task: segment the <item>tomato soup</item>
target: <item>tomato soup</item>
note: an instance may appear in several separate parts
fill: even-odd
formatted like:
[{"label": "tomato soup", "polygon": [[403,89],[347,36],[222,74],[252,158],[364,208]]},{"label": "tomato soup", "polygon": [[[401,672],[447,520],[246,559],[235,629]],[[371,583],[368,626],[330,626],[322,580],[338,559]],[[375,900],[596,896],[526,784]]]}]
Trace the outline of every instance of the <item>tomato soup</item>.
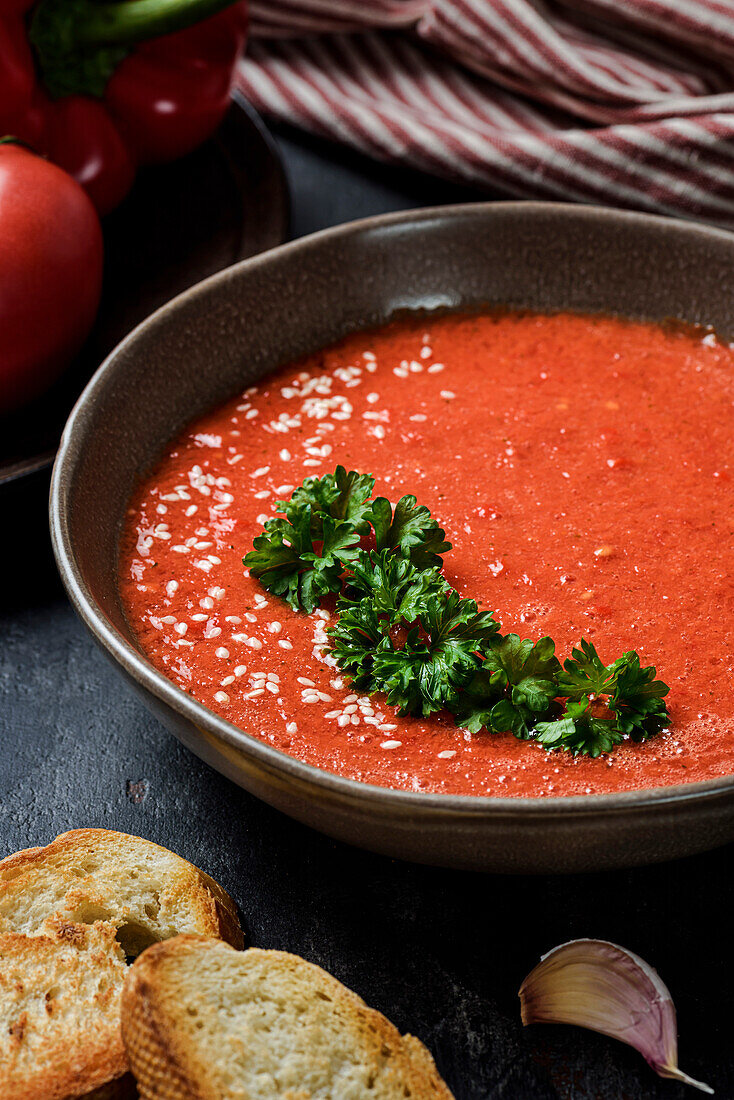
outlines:
[{"label": "tomato soup", "polygon": [[[121,592],[129,619],[150,661],[185,691],[244,730],[298,759],[353,779],[405,790],[479,795],[538,796],[610,792],[708,779],[734,772],[734,351],[703,330],[566,314],[489,314],[408,317],[375,332],[359,333],[276,373],[186,429],[140,486],[128,510],[120,561]],[[633,647],[669,686],[670,728],[646,743],[625,743],[599,759],[577,758],[502,734],[458,730],[450,715],[400,719],[382,697],[357,694],[336,666],[326,633],[334,606],[301,615],[265,591],[241,564],[276,504],[307,477],[333,472],[337,464],[375,475],[375,492],[394,501],[411,492],[432,511],[454,546],[444,559],[444,574],[460,593],[497,612],[503,630],[527,637],[553,636],[561,659],[585,635],[607,663]]]}]

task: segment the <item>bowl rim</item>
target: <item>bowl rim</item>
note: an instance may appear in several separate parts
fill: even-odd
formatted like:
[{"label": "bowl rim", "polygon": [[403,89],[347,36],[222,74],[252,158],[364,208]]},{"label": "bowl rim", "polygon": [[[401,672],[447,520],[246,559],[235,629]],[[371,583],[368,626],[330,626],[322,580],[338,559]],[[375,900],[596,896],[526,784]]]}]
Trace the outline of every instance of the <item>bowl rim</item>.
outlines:
[{"label": "bowl rim", "polygon": [[194,299],[216,293],[217,287],[239,277],[240,272],[267,268],[275,259],[294,256],[326,243],[395,226],[425,227],[436,221],[500,217],[522,212],[523,217],[560,216],[581,221],[635,224],[695,240],[708,239],[729,245],[734,252],[734,235],[716,227],[653,214],[592,205],[514,200],[455,204],[398,211],[366,217],[315,232],[231,265],[185,290],[137,325],[107,356],[82,391],[66,423],[52,473],[49,506],[51,538],[57,566],[72,605],[95,639],[137,684],[204,733],[212,735],[270,773],[283,775],[303,787],[320,788],[323,794],[408,816],[438,817],[534,819],[544,817],[612,816],[630,810],[713,800],[734,793],[734,774],[683,784],[639,788],[611,793],[537,796],[464,795],[434,792],[418,792],[381,786],[349,778],[294,758],[228,721],[180,689],[114,628],[92,595],[77,562],[70,536],[68,514],[70,487],[99,391],[116,369],[118,357],[144,333]]}]

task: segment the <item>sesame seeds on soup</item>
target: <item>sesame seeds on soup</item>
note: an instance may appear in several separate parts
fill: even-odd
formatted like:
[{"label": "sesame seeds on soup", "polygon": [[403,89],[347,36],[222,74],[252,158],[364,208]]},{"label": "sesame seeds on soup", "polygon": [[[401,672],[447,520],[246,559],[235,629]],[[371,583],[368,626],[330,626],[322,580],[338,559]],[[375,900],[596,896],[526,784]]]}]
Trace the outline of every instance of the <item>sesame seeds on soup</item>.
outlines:
[{"label": "sesame seeds on soup", "polygon": [[[374,332],[356,334],[274,374],[192,425],[174,442],[131,500],[122,542],[120,583],[124,606],[144,652],[178,686],[238,726],[298,759],[353,779],[411,791],[528,796],[610,792],[702,780],[734,772],[734,351],[704,331],[571,314],[490,313],[406,318]],[[276,504],[307,477],[332,472],[338,464],[375,475],[375,492],[395,501],[408,491],[429,508],[454,546],[443,567],[448,581],[487,610],[496,610],[506,632],[554,637],[562,659],[581,635],[590,638],[606,661],[633,647],[670,687],[671,729],[643,744],[624,743],[606,757],[576,759],[503,734],[458,730],[449,715],[400,719],[382,697],[357,694],[334,664],[326,633],[334,605],[299,615],[249,577],[241,562]]]}]

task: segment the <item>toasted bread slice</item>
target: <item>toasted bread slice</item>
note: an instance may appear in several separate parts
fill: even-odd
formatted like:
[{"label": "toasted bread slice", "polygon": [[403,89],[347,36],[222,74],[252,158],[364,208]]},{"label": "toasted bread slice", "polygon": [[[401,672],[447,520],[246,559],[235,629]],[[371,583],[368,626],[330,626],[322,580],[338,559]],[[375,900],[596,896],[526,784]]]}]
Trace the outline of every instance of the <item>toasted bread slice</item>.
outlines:
[{"label": "toasted bread slice", "polygon": [[128,1065],[122,1046],[118,1041],[120,992],[127,970],[123,954],[112,926],[99,924],[78,928],[72,940],[41,935],[33,937],[15,933],[0,934],[0,1093],[5,1100],[65,1100],[69,1095],[81,1096],[104,1083],[115,1082],[114,1096],[121,1094]]},{"label": "toasted bread slice", "polygon": [[96,1100],[134,1095],[120,1031],[120,998],[128,962],[153,942],[187,931],[223,938],[240,947],[244,941],[233,902],[214,881],[180,857],[146,840],[106,830],[85,829],[63,834],[46,847],[25,850],[0,861],[0,1094],[4,1100],[73,1100],[92,1092]]},{"label": "toasted bread slice", "polygon": [[234,903],[214,880],[174,853],[149,841],[117,832],[99,829],[82,829],[62,834],[46,847],[25,849],[0,861],[0,932],[15,931],[32,935],[44,932],[47,921],[63,921],[86,925],[99,920],[114,925],[127,957],[134,957],[149,944],[187,931],[224,939],[236,946],[244,945]]},{"label": "toasted bread slice", "polygon": [[426,1048],[414,1036],[402,1036],[388,1020],[322,969],[288,953],[255,949],[238,952],[222,943],[187,934],[149,948],[129,969],[122,997],[122,1035],[143,1100],[329,1100],[452,1100]]}]

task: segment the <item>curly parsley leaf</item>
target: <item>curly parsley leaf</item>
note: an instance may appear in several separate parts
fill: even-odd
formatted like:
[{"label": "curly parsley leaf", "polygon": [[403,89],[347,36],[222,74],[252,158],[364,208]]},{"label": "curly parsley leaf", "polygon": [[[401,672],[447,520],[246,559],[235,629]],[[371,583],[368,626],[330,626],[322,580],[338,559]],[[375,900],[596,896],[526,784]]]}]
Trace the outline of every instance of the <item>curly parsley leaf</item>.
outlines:
[{"label": "curly parsley leaf", "polygon": [[320,537],[323,516],[327,515],[335,520],[351,524],[361,535],[369,530],[370,499],[375,483],[374,477],[353,471],[347,472],[344,466],[338,465],[334,474],[327,474],[320,478],[307,478],[301,487],[296,488],[289,501],[277,501],[277,509],[284,513],[290,522],[307,507],[311,508],[312,535]]},{"label": "curly parsley leaf", "polygon": [[[406,617],[395,616],[393,608],[381,617],[370,597],[351,605],[347,603],[332,631],[335,655],[340,665],[353,676],[360,687],[385,692],[389,703],[399,708],[399,713],[425,715],[438,711],[468,680],[481,664],[480,654],[499,627],[489,613],[479,612],[475,601],[462,599],[454,589],[422,594],[420,614],[415,615],[416,606],[410,595]],[[365,652],[377,638],[370,656]]]},{"label": "curly parsley leaf", "polygon": [[379,616],[386,620],[389,626],[402,622],[409,624],[415,622],[426,607],[429,596],[442,594],[450,587],[437,569],[419,570],[412,562],[389,550],[367,552],[362,550],[352,564],[346,588],[337,607],[338,615],[346,605],[369,598]]},{"label": "curly parsley leaf", "polygon": [[[492,671],[485,666],[477,670],[459,693],[449,701],[448,706],[454,716],[456,725],[473,733],[493,728],[493,712],[503,702],[506,683],[504,675],[498,671]],[[508,719],[508,724],[501,727],[510,730],[512,719]]]},{"label": "curly parsley leaf", "polygon": [[[661,731],[669,721],[667,707],[663,700],[669,689],[667,685],[655,679],[656,671],[653,665],[642,669],[637,651],[629,651],[608,666],[604,666],[592,645],[582,639],[581,650],[574,650],[572,659],[565,662],[566,674],[559,679],[559,692],[567,698],[565,712],[558,720],[538,723],[535,732],[536,739],[548,749],[560,748],[575,754],[595,757],[610,750],[627,736],[636,741],[641,741]],[[602,717],[594,713],[594,701],[598,699],[612,717]],[[589,685],[587,692],[579,692],[583,684]]]},{"label": "curly parsley leaf", "polygon": [[595,758],[604,752],[608,752],[623,740],[623,736],[614,719],[594,717],[589,710],[590,699],[585,695],[578,700],[568,702],[563,716],[553,721],[537,722],[534,733],[535,738],[549,750],[562,749],[575,755],[587,755]]},{"label": "curly parsley leaf", "polygon": [[372,505],[370,517],[375,533],[377,550],[388,549],[397,550],[420,568],[440,567],[442,563],[441,555],[451,549],[451,544],[445,540],[445,532],[432,517],[428,508],[417,504],[415,496],[407,494],[401,498],[393,509],[389,501],[383,497],[377,498]]},{"label": "curly parsley leaf", "polygon": [[594,646],[585,639],[581,639],[579,648],[572,649],[572,657],[564,661],[564,669],[559,678],[559,694],[570,699],[580,699],[583,695],[596,696],[613,692],[616,676],[613,666],[604,666]]},{"label": "curly parsley leaf", "polygon": [[292,513],[292,522],[279,518],[268,521],[263,534],[254,539],[254,549],[244,557],[243,562],[268,591],[285,599],[294,610],[313,611],[326,594],[340,592],[344,567],[357,556],[359,536],[351,523],[337,521],[325,513],[321,515],[320,549],[316,549],[312,535],[312,505],[306,504]]},{"label": "curly parsley leaf", "polygon": [[496,635],[491,641],[481,672],[474,677],[465,691],[452,707],[457,724],[475,733],[483,727],[498,731],[509,731],[523,740],[530,737],[539,716],[548,714],[558,693],[557,678],[561,666],[555,655],[553,640],[546,637],[534,643],[515,634],[504,636]]},{"label": "curly parsley leaf", "polygon": [[374,690],[372,673],[375,654],[386,636],[384,619],[380,618],[375,607],[370,599],[366,599],[350,604],[340,600],[337,605],[338,618],[328,632],[330,636],[334,655],[340,668],[347,673],[355,686],[361,690],[370,691]]},{"label": "curly parsley leaf", "polygon": [[669,723],[669,713],[663,699],[669,692],[668,685],[655,679],[656,671],[654,665],[641,669],[639,656],[636,651],[630,651],[614,663],[616,679],[615,691],[609,703],[610,709],[615,713],[618,727],[635,741],[640,741],[660,732]]}]

